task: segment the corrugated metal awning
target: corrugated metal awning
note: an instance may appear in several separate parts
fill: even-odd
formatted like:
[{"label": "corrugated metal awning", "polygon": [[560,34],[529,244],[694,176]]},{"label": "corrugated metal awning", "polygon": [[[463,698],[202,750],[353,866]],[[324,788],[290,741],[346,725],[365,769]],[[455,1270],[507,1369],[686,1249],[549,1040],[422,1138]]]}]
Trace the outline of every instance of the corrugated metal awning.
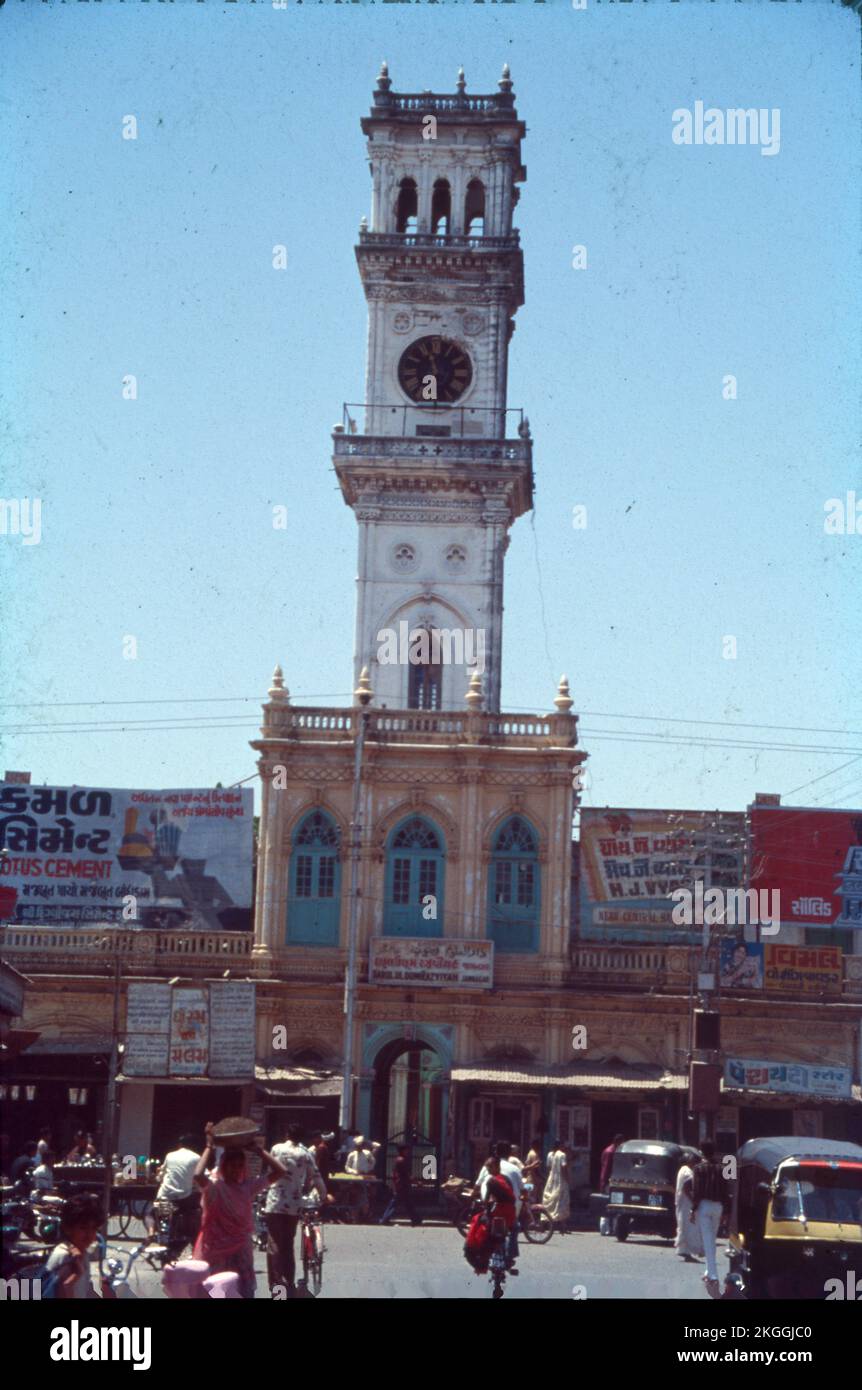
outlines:
[{"label": "corrugated metal awning", "polygon": [[469,1066],[457,1066],[452,1069],[452,1081],[468,1083],[493,1084],[522,1087],[559,1087],[589,1090],[628,1090],[641,1091],[686,1090],[688,1085],[687,1075],[682,1072],[671,1072],[660,1066],[586,1063],[579,1067],[568,1067],[557,1070],[545,1068],[533,1068],[509,1062],[484,1062]]},{"label": "corrugated metal awning", "polygon": [[342,1091],[342,1076],[337,1073],[309,1068],[272,1067],[268,1068],[258,1065],[255,1069],[255,1078],[259,1088],[273,1096],[340,1096]]}]

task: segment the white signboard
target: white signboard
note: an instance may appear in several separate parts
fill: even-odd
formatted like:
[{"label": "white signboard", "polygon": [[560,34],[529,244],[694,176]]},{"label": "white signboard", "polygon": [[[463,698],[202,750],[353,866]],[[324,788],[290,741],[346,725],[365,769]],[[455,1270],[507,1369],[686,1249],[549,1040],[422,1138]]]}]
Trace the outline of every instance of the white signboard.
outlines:
[{"label": "white signboard", "polygon": [[210,1077],[237,1078],[254,1078],[255,1061],[255,986],[253,982],[235,981],[214,983],[210,987],[210,1042],[209,1073]]},{"label": "white signboard", "polygon": [[208,989],[204,988],[174,988],[172,998],[170,1044],[170,1071],[172,1075],[207,1076],[209,1056],[209,1026]]},{"label": "white signboard", "polygon": [[127,1037],[123,1063],[123,1073],[128,1076],[151,1077],[168,1076],[169,1034],[165,1032],[160,1034],[132,1034]]},{"label": "white signboard", "polygon": [[170,1029],[171,999],[171,984],[132,984],[128,985],[127,1000],[126,1031],[127,1035],[140,1034],[168,1034]]},{"label": "white signboard", "polygon": [[472,989],[492,988],[493,982],[493,943],[489,941],[472,941],[441,938],[372,938],[369,968],[370,983],[417,987],[442,987]]}]

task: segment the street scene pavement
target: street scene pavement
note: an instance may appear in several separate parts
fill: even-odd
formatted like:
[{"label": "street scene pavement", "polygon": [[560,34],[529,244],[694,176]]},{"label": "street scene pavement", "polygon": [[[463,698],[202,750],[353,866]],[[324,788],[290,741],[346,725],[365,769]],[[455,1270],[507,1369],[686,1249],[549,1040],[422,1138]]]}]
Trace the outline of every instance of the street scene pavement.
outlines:
[{"label": "street scene pavement", "polygon": [[[630,1237],[624,1244],[590,1231],[555,1235],[546,1246],[531,1246],[521,1241],[518,1276],[507,1278],[504,1297],[522,1299],[613,1299],[710,1300],[702,1283],[703,1264],[685,1264],[666,1243],[656,1239]],[[475,1274],[462,1256],[463,1239],[453,1225],[430,1224],[419,1227],[326,1224],[322,1298],[490,1298],[489,1276]],[[140,1297],[163,1298],[160,1274],[138,1261],[130,1275],[130,1289]],[[258,1277],[257,1298],[268,1298],[265,1253],[256,1252],[255,1265]],[[111,1247],[130,1253],[135,1241],[110,1241]],[[720,1254],[719,1271],[723,1275],[726,1263]]]}]

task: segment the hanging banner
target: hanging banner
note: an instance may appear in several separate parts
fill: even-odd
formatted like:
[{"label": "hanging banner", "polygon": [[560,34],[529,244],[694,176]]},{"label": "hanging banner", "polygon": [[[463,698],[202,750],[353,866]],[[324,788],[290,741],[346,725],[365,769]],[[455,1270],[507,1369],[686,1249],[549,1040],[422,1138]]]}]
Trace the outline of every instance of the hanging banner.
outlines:
[{"label": "hanging banner", "polygon": [[5,782],[0,785],[0,850],[0,886],[19,892],[13,921],[38,924],[133,923],[152,929],[232,930],[251,929],[253,833],[253,794],[251,789],[127,790],[32,786]]}]

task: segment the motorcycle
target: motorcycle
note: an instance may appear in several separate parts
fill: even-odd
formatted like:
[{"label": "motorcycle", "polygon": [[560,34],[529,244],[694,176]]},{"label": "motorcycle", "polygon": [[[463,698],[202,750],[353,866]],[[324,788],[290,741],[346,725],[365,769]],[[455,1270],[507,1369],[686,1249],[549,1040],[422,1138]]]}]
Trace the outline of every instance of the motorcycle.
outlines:
[{"label": "motorcycle", "polygon": [[508,1230],[502,1218],[492,1215],[490,1219],[490,1237],[489,1276],[492,1287],[492,1299],[498,1299],[503,1297],[507,1270],[511,1269],[511,1261],[508,1255]]}]

